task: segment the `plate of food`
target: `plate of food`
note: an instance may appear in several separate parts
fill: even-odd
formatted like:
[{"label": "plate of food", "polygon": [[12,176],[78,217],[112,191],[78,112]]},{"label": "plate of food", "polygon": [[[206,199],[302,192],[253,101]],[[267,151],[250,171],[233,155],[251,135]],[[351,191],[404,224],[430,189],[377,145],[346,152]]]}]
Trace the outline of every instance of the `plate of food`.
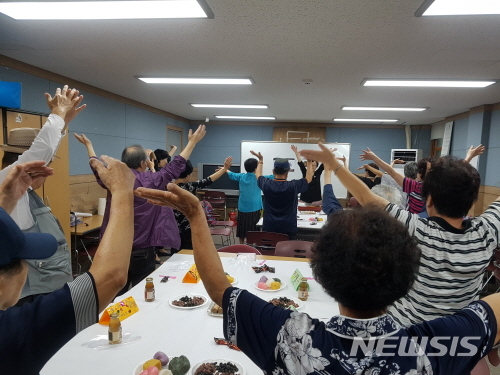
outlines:
[{"label": "plate of food", "polygon": [[157,352],[152,359],[148,359],[140,362],[133,370],[132,375],[172,375],[172,370],[188,372],[191,366],[189,360],[183,355],[176,357],[169,358],[165,353],[161,352]]},{"label": "plate of food", "polygon": [[241,364],[233,360],[223,359],[208,359],[197,364],[192,367],[191,371],[191,375],[205,375],[210,374],[217,375],[215,374],[234,375],[244,375],[245,373],[243,368]]},{"label": "plate of food", "polygon": [[207,310],[208,315],[216,317],[223,317],[223,312],[222,307],[218,305],[214,302],[211,302]]},{"label": "plate of food", "polygon": [[286,283],[282,282],[281,279],[274,277],[269,278],[266,276],[262,276],[259,280],[253,284],[256,289],[266,292],[277,292],[284,289],[286,287]]},{"label": "plate of food", "polygon": [[297,298],[284,296],[276,296],[276,297],[269,299],[267,301],[275,306],[287,309],[298,310],[302,308],[303,306],[303,302]]},{"label": "plate of food", "polygon": [[194,294],[184,294],[173,298],[168,301],[169,305],[174,308],[183,309],[185,310],[190,309],[194,309],[199,308],[207,304],[209,301],[208,297],[202,295]]}]

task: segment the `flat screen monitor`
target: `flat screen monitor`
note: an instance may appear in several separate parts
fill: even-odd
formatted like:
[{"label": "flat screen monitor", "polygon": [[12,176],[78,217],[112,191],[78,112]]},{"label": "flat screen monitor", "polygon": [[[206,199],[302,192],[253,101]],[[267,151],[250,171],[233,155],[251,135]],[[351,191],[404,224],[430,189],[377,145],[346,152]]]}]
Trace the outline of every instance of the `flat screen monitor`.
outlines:
[{"label": "flat screen monitor", "polygon": [[[234,181],[230,179],[226,173],[217,180],[210,185],[207,189],[211,190],[215,189],[220,190],[239,190],[239,185],[238,181]],[[198,179],[203,179],[213,174],[216,170],[221,164],[200,163],[198,166]],[[233,165],[230,167],[230,171],[237,173],[240,173],[240,165]]]}]

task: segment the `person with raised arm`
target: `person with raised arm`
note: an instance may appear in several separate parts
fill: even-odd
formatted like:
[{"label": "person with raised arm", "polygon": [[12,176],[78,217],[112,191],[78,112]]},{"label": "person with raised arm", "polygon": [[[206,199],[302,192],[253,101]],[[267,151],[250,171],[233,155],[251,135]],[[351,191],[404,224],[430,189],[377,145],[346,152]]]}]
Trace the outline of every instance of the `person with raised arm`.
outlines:
[{"label": "person with raised arm", "polygon": [[[301,201],[308,203],[318,202],[322,200],[321,187],[321,176],[324,170],[323,164],[319,165],[318,161],[311,161],[311,166],[313,170],[312,180],[308,183],[308,190],[302,193],[299,198]],[[297,146],[291,145],[292,150],[296,156],[297,162],[302,174],[303,178],[306,178],[307,168],[299,154]]]},{"label": "person with raised arm", "polygon": [[[214,302],[223,308],[223,328],[226,339],[237,346],[266,374],[426,374],[469,374],[478,361],[500,340],[500,294],[490,296],[481,301],[475,301],[455,314],[446,317],[402,328],[386,311],[392,303],[408,293],[417,275],[420,255],[418,245],[406,228],[393,217],[377,208],[361,208],[357,210],[340,211],[331,216],[314,245],[311,267],[314,278],[338,304],[339,314],[326,321],[313,318],[307,314],[278,307],[245,290],[231,286],[226,278],[221,261],[210,235],[203,210],[195,197],[173,184],[168,184],[167,191],[139,188],[134,193],[154,204],[169,206],[182,211],[191,222],[195,261],[206,291]],[[347,175],[369,192],[369,188],[344,168],[334,167],[338,175]],[[329,159],[316,154],[314,159],[323,161],[326,167]],[[333,312],[337,305],[332,303]]]},{"label": "person with raised arm", "polygon": [[[24,232],[37,233],[49,233],[56,237],[58,244],[57,251],[50,257],[42,261],[38,260],[26,260],[25,262],[28,267],[28,276],[17,305],[33,301],[37,296],[49,293],[62,287],[68,282],[73,280],[71,265],[71,253],[64,233],[57,219],[36,192],[45,182],[45,178],[36,181],[20,199],[12,211],[11,216]],[[45,95],[47,105],[51,113],[41,129],[25,128],[18,128],[10,130],[6,144],[0,146],[4,153],[2,160],[2,171],[0,171],[0,183],[4,181],[10,170],[18,164],[30,161],[43,160],[46,165],[50,164],[55,156],[61,140],[66,134],[69,123],[87,106],[80,105],[83,99],[78,90],[69,88],[66,84],[62,89],[58,88],[53,96],[47,93]]]},{"label": "person with raised arm", "polygon": [[[134,198],[134,240],[127,283],[118,295],[121,295],[140,282],[155,269],[156,248],[166,246],[178,249],[181,243],[178,229],[173,210],[167,207],[158,207],[150,204],[138,197]],[[136,177],[135,188],[142,187],[164,190],[166,185],[177,178],[185,170],[186,162],[196,145],[206,135],[205,125],[200,125],[196,131],[189,130],[188,143],[182,152],[173,158],[171,162],[167,164],[157,172],[147,170],[150,159],[142,145],[132,145],[123,150],[121,159],[131,170]],[[74,134],[78,141],[86,147],[90,161],[96,157],[91,141],[84,135]],[[105,233],[110,212],[111,198],[109,192],[100,233],[101,237]],[[90,164],[98,183],[102,186],[98,172]]]},{"label": "person with raised arm", "polygon": [[[199,189],[203,189],[209,186],[227,172],[232,164],[232,157],[227,157],[224,162],[223,167],[218,168],[216,171],[205,179],[194,181],[189,181],[191,175],[193,171],[193,167],[191,161],[187,159],[186,168],[174,182],[183,189],[188,191],[195,195]],[[182,243],[178,249],[171,249],[171,253],[176,253],[182,249],[192,249],[191,232],[191,228],[189,222],[185,216],[181,211],[174,210],[174,213]]]},{"label": "person with raised arm", "polygon": [[374,204],[385,210],[406,226],[410,234],[416,238],[421,249],[420,270],[411,291],[389,307],[388,312],[399,324],[408,325],[455,313],[475,300],[482,287],[483,274],[490,261],[494,251],[500,243],[500,200],[493,202],[482,215],[469,219],[464,219],[473,204],[477,200],[480,183],[480,175],[468,162],[448,156],[440,158],[433,163],[424,181],[422,193],[427,206],[429,217],[425,219],[402,209],[375,194],[348,170],[344,168],[327,148],[320,144],[321,150],[305,150],[301,152],[303,156],[317,160],[329,165],[342,183],[363,206]]},{"label": "person with raised arm", "polygon": [[258,187],[262,190],[264,197],[264,206],[263,231],[287,234],[290,240],[295,239],[297,232],[297,218],[298,194],[304,192],[308,189],[308,185],[312,180],[313,172],[312,161],[308,159],[306,177],[301,179],[287,181],[290,164],[287,159],[282,159],[278,158],[274,160],[273,179],[267,178],[262,175],[263,167],[263,157],[260,152],[258,153],[251,151],[251,154],[257,157],[259,161],[256,172],[257,182]]},{"label": "person with raised arm", "polygon": [[113,195],[112,208],[108,224],[108,229],[100,243],[90,270],[52,293],[38,297],[32,302],[19,307],[12,307],[18,300],[27,276],[26,259],[46,259],[56,252],[58,244],[54,236],[43,233],[23,233],[8,214],[26,192],[29,187],[52,174],[52,169],[43,166],[46,161],[35,161],[24,163],[19,163],[12,167],[0,187],[0,251],[0,374],[37,375],[51,357],[79,332],[98,321],[98,314],[105,309],[125,283],[132,245],[133,233],[133,189],[135,177],[125,164],[106,156],[100,158],[107,166],[97,159],[91,161],[92,165],[98,172],[103,182]]}]

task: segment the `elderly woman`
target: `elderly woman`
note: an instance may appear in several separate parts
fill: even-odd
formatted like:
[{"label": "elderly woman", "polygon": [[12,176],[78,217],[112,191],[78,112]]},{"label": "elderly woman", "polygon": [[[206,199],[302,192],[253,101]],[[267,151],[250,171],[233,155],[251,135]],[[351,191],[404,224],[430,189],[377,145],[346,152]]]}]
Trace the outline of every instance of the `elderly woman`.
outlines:
[{"label": "elderly woman", "polygon": [[[389,305],[407,294],[415,280],[419,265],[420,251],[415,241],[404,226],[378,207],[338,212],[329,219],[315,245],[311,267],[316,280],[338,303],[341,315],[333,317],[325,323],[306,314],[276,307],[248,291],[231,286],[226,278],[220,258],[211,239],[204,214],[197,199],[173,184],[169,184],[166,192],[141,188],[137,189],[136,194],[154,204],[169,205],[184,212],[191,222],[195,261],[206,290],[214,302],[223,307],[225,337],[240,348],[266,374],[432,374],[468,374],[476,364],[500,338],[496,316],[500,317],[500,295],[489,296],[483,301],[476,301],[454,315],[402,328],[386,312]],[[375,198],[377,207],[388,203],[383,198]]]}]

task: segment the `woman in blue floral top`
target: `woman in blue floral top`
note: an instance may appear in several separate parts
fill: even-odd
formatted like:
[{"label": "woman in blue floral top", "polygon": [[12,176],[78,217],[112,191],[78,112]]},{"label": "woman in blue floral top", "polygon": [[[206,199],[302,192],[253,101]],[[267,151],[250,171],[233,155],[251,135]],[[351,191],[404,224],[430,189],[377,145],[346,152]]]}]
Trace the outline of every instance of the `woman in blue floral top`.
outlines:
[{"label": "woman in blue floral top", "polygon": [[[266,375],[347,374],[393,375],[444,374],[469,374],[480,359],[486,355],[500,338],[497,319],[500,315],[500,295],[496,294],[471,304],[456,314],[406,327],[399,326],[386,312],[387,307],[410,291],[418,271],[420,251],[415,240],[411,237],[403,224],[378,207],[365,207],[358,210],[340,211],[330,217],[314,246],[311,267],[316,280],[338,303],[341,315],[333,317],[325,323],[306,314],[276,307],[248,291],[232,287],[225,276],[221,261],[211,239],[203,211],[196,198],[173,184],[169,184],[166,192],[141,188],[137,189],[136,194],[158,204],[167,205],[184,212],[191,224],[194,255],[202,281],[212,300],[223,307],[225,337],[242,350]],[[364,185],[345,168],[340,168],[343,174],[349,173],[348,179]],[[334,164],[330,169],[339,174]]]}]

